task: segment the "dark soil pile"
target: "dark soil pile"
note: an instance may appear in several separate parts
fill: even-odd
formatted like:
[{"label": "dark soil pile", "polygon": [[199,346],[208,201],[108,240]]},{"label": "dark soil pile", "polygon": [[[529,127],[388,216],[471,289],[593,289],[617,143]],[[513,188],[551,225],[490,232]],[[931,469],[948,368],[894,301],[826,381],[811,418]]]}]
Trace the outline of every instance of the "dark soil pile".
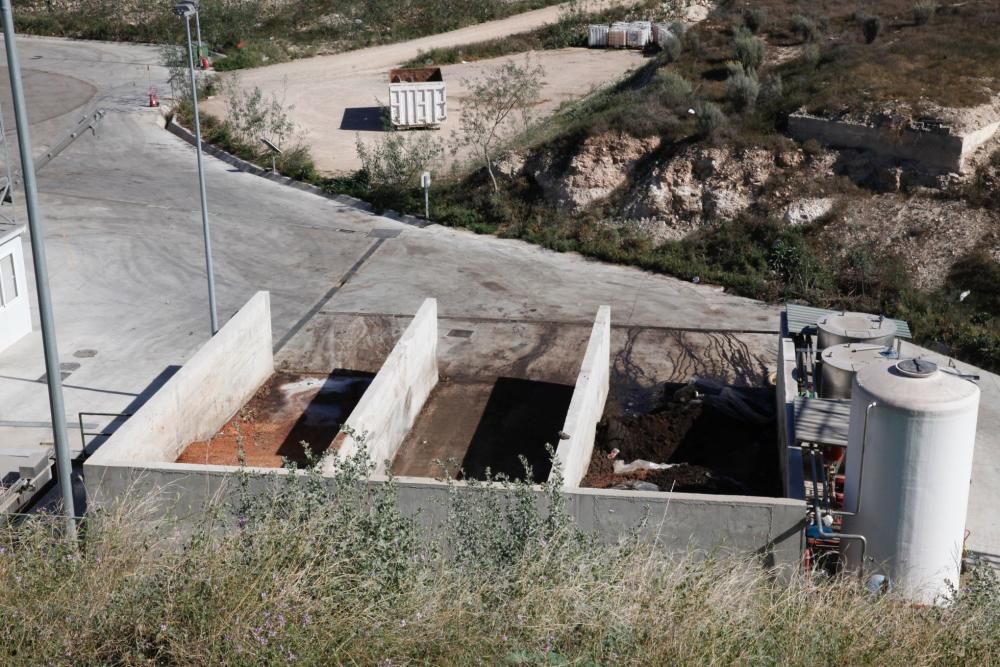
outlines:
[{"label": "dark soil pile", "polygon": [[[681,385],[667,385],[661,405],[648,414],[607,418],[600,426],[590,466],[581,486],[609,488],[639,480],[656,484],[662,490],[704,493],[779,496],[781,492],[777,459],[776,426],[772,410],[767,419],[750,419],[727,408],[716,392],[701,399],[690,400],[690,395],[678,400],[673,397]],[[640,471],[618,475],[613,473],[613,461],[607,457],[616,447],[619,451],[617,459],[627,463],[639,459],[657,463],[684,464],[666,470]],[[774,404],[773,389],[741,389],[736,391],[741,399],[763,410]]]}]

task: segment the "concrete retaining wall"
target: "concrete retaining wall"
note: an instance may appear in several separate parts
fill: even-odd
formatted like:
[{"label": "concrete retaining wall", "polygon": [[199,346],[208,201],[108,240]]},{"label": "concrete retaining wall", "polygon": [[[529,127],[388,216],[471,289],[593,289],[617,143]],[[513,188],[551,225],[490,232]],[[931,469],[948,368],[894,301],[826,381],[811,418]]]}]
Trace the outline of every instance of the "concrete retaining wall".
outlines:
[{"label": "concrete retaining wall", "polygon": [[[581,488],[565,491],[569,512],[582,528],[606,542],[613,542],[635,531],[641,538],[657,542],[666,551],[681,555],[693,552],[728,552],[766,555],[771,563],[791,569],[800,561],[806,504],[797,500],[677,493],[652,493]],[[233,502],[240,485],[225,466],[199,466],[197,472],[182,464],[160,464],[144,471],[127,465],[111,463],[88,467],[88,489],[91,474],[102,482],[89,496],[90,508],[125,496],[140,503],[155,494],[157,512],[176,520],[179,529],[191,523],[209,502]],[[399,477],[396,481],[400,509],[415,517],[429,531],[440,525],[448,510],[448,485],[433,480]],[[277,469],[265,475],[250,477],[248,483],[253,492],[268,492],[273,481],[290,472]],[[374,478],[369,484],[384,484],[384,478]],[[543,492],[538,490],[539,504],[546,501]]]},{"label": "concrete retaining wall", "polygon": [[269,293],[258,291],[192,358],[98,449],[85,464],[85,471],[111,463],[172,463],[188,443],[212,437],[253,395],[274,372]]},{"label": "concrete retaining wall", "polygon": [[337,447],[336,458],[331,458],[324,463],[324,472],[330,475],[335,469],[337,461],[352,457],[358,450],[362,438],[371,461],[376,463],[376,474],[385,474],[387,461],[392,460],[438,381],[437,352],[438,331],[436,299],[426,299],[386,360],[354,410],[345,422],[348,432],[340,434],[334,442]]},{"label": "concrete retaining wall", "polygon": [[907,129],[900,131],[887,127],[876,127],[860,124],[793,113],[788,119],[788,132],[794,138],[801,141],[813,139],[824,145],[865,150],[896,159],[913,161],[932,169],[948,172],[961,172],[964,166],[964,158],[994,134],[987,129],[965,136],[931,132],[920,132]]},{"label": "concrete retaining wall", "polygon": [[578,488],[589,467],[595,441],[597,424],[602,418],[609,390],[610,376],[610,355],[611,315],[609,306],[601,306],[598,311],[574,390],[563,429],[569,438],[559,443],[556,453],[563,477],[564,488]]}]

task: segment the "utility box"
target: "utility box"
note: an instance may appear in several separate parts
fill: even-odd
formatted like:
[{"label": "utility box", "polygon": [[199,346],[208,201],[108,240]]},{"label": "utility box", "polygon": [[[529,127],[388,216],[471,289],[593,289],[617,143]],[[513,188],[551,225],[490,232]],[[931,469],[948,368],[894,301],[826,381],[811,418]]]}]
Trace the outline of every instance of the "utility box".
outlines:
[{"label": "utility box", "polygon": [[22,243],[23,226],[10,226],[0,223],[0,352],[7,348],[31,332],[31,315],[28,295]]},{"label": "utility box", "polygon": [[447,119],[447,102],[446,87],[440,68],[405,68],[391,70],[389,76],[390,120],[393,126],[400,129],[438,126]]}]

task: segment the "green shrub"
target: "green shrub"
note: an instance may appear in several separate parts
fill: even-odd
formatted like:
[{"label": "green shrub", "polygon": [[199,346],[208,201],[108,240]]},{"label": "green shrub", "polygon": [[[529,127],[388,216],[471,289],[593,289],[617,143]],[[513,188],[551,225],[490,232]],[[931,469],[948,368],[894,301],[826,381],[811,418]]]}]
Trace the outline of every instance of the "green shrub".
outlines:
[{"label": "green shrub", "polygon": [[652,85],[652,91],[656,96],[663,107],[676,110],[688,106],[692,92],[692,88],[689,82],[679,73],[672,71],[664,71],[657,74]]},{"label": "green shrub", "polygon": [[800,36],[803,42],[815,42],[819,37],[819,29],[816,23],[812,18],[802,15],[797,15],[792,18],[793,30]]},{"label": "green shrub", "polygon": [[758,80],[753,76],[743,73],[739,73],[729,78],[727,85],[727,98],[733,106],[735,110],[740,111],[751,110],[756,103],[760,90],[760,86]]},{"label": "green shrub", "polygon": [[744,25],[753,33],[757,33],[761,31],[767,22],[768,14],[766,8],[752,8],[744,11],[743,17]]},{"label": "green shrub", "polygon": [[819,46],[814,43],[809,43],[804,46],[802,51],[801,60],[810,67],[815,68],[820,63],[821,57],[821,52]]},{"label": "green shrub", "polygon": [[779,105],[784,95],[784,89],[783,80],[780,74],[770,74],[765,77],[763,82],[760,87],[759,99],[770,105]]},{"label": "green shrub", "polygon": [[922,1],[915,4],[912,11],[913,13],[914,23],[917,25],[924,25],[928,23],[937,11],[938,5],[934,2],[926,1]]},{"label": "green shrub", "polygon": [[696,110],[697,125],[699,135],[706,138],[714,137],[727,123],[727,118],[719,106],[712,102],[703,102]]},{"label": "green shrub", "polygon": [[667,62],[674,62],[679,58],[683,50],[682,40],[672,33],[665,36],[661,36],[659,40],[659,45]]},{"label": "green shrub", "polygon": [[862,23],[862,30],[865,41],[869,44],[873,43],[881,32],[882,26],[881,18],[877,16],[867,16]]},{"label": "green shrub", "polygon": [[411,208],[411,200],[415,198],[421,174],[435,164],[443,155],[444,149],[440,141],[426,133],[388,132],[376,141],[364,142],[359,135],[356,139],[356,149],[372,203],[380,210],[389,208],[400,210]]},{"label": "green shrub", "polygon": [[739,32],[736,36],[734,42],[735,51],[737,59],[742,65],[745,71],[749,74],[755,73],[761,66],[764,60],[764,44],[762,40],[745,32]]},{"label": "green shrub", "polygon": [[275,165],[278,172],[291,178],[305,182],[314,183],[319,182],[319,176],[308,146],[298,143],[283,150],[282,154],[275,160]]}]

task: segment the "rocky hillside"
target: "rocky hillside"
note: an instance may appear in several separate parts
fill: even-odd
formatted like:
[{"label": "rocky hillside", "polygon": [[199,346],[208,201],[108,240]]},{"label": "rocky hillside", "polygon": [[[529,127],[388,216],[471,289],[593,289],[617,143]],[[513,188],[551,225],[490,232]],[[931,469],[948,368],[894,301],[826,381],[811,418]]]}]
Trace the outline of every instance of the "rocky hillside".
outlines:
[{"label": "rocky hillside", "polygon": [[676,42],[651,52],[647,65],[628,79],[566,109],[530,134],[505,162],[506,191],[499,199],[482,190],[481,174],[463,180],[440,217],[444,222],[491,230],[702,281],[709,280],[754,297],[878,311],[910,319],[922,342],[992,368],[1000,368],[1000,95],[1000,12],[987,0],[941,5],[886,0],[877,4],[851,1],[822,6],[790,0],[763,0],[759,2],[723,2],[703,21],[678,34]]}]

